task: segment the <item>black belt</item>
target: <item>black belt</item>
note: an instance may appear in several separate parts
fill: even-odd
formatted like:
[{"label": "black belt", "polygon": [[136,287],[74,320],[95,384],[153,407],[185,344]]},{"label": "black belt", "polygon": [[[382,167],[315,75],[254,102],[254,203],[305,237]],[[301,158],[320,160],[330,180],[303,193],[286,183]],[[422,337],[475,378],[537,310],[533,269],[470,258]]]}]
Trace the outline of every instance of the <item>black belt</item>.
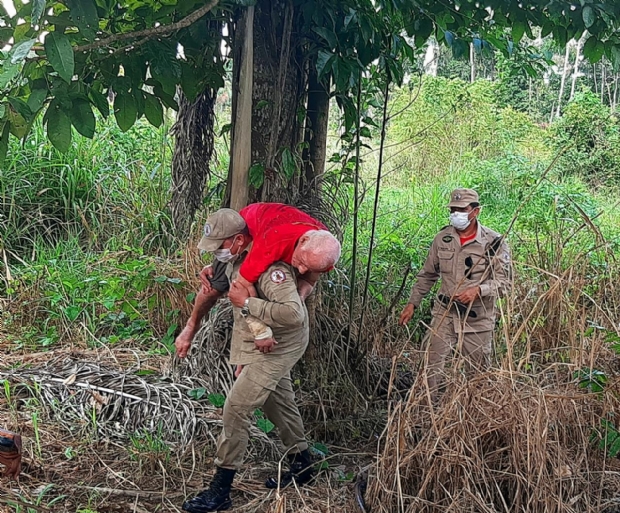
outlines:
[{"label": "black belt", "polygon": [[441,294],[437,294],[437,299],[445,305],[447,306],[451,303],[457,310],[461,315],[468,316],[472,318],[477,318],[476,312],[472,310],[469,310],[469,306],[462,303],[458,301],[454,300],[447,296]]}]

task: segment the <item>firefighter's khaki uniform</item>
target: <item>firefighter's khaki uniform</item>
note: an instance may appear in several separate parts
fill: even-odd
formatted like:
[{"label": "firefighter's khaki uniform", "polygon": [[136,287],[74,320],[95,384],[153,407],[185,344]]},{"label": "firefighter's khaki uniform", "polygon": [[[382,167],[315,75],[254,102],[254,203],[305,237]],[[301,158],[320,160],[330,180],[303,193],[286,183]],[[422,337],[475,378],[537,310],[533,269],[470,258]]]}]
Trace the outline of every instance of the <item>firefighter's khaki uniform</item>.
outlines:
[{"label": "firefighter's khaki uniform", "polygon": [[[509,250],[504,241],[497,245],[499,234],[478,223],[476,238],[461,246],[459,234],[452,226],[444,227],[433,240],[427,259],[414,284],[409,301],[417,308],[436,282],[441,278],[441,285],[434,304],[430,329],[428,335],[428,383],[432,393],[436,393],[446,356],[457,346],[465,358],[469,371],[473,368],[484,369],[489,365],[496,314],[496,300],[506,294],[511,286],[511,267]],[[450,300],[454,295],[474,286],[480,286],[481,295],[471,304],[470,313],[460,311]]]},{"label": "firefighter's khaki uniform", "polygon": [[[261,276],[256,284],[258,297],[249,299],[249,314],[270,326],[277,344],[271,353],[263,354],[255,348],[253,335],[249,329],[239,307],[233,309],[234,319],[230,363],[245,366],[228,395],[223,412],[223,429],[217,444],[216,466],[237,470],[242,464],[248,441],[250,424],[254,411],[258,408],[262,408],[266,416],[278,429],[285,450],[292,454],[308,449],[304,434],[303,424],[296,403],[290,375],[290,371],[303,354],[308,344],[309,330],[307,310],[297,291],[297,283],[293,267],[280,262],[273,265]],[[229,278],[236,279],[242,259],[229,267]]]}]

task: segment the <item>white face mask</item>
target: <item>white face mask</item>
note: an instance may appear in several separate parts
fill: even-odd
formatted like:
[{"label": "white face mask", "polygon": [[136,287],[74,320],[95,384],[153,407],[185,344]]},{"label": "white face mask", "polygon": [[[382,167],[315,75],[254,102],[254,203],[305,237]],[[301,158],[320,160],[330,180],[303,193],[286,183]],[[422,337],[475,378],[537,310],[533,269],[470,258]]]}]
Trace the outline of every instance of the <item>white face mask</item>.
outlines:
[{"label": "white face mask", "polygon": [[449,218],[450,220],[450,224],[458,230],[462,231],[466,229],[471,223],[468,212],[454,212],[450,214]]},{"label": "white face mask", "polygon": [[[227,263],[236,261],[239,257],[239,253],[233,255],[229,248],[225,249],[219,249],[214,251],[214,257],[219,261],[223,263]],[[233,244],[234,246],[234,239]]]}]

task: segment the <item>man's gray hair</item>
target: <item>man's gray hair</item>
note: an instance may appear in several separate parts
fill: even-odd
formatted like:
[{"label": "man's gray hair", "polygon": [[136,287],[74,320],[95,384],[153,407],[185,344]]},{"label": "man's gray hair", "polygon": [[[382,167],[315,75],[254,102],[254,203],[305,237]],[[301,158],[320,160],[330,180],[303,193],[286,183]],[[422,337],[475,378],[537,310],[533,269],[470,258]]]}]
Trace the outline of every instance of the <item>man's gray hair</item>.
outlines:
[{"label": "man's gray hair", "polygon": [[304,235],[308,238],[301,244],[301,249],[311,255],[313,262],[317,268],[323,269],[327,269],[334,266],[341,256],[341,244],[329,231],[323,230],[311,230]]}]

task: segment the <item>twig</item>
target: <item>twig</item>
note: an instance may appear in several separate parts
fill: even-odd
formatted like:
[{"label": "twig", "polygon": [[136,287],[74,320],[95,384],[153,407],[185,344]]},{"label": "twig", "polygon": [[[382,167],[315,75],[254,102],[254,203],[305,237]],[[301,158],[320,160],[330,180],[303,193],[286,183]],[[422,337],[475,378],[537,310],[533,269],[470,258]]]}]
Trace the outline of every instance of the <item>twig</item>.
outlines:
[{"label": "twig", "polygon": [[162,36],[166,36],[180,29],[188,27],[205,15],[218,4],[219,0],[211,0],[202,7],[179,21],[168,25],[164,25],[148,29],[121,34],[115,34],[104,39],[86,45],[78,46],[73,50],[76,52],[84,52],[107,46],[115,42],[141,38],[145,38],[149,39],[155,37]]}]

